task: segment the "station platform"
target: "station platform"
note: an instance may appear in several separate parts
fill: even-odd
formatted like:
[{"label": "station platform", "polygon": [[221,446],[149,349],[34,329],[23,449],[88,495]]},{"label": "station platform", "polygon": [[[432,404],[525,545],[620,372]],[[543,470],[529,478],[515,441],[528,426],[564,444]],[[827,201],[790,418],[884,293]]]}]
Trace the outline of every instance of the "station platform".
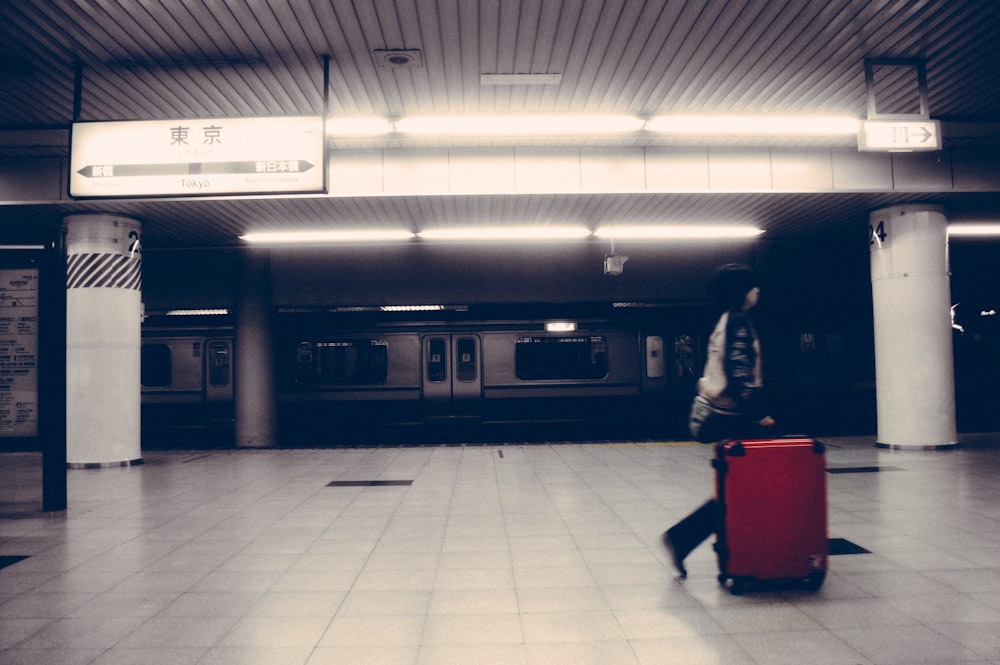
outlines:
[{"label": "station platform", "polygon": [[828,577],[818,592],[780,588],[734,596],[718,584],[716,555],[706,542],[688,558],[688,579],[677,579],[660,538],[663,531],[712,494],[711,446],[672,441],[259,450],[146,450],[141,466],[69,472],[69,510],[41,513],[41,458],[33,453],[0,454],[0,661],[7,665],[108,665],[122,663],[185,665],[403,665],[655,665],[863,665],[1000,663],[1000,434],[964,437],[958,450],[904,451],[876,448],[872,437],[826,439],[831,552]]}]

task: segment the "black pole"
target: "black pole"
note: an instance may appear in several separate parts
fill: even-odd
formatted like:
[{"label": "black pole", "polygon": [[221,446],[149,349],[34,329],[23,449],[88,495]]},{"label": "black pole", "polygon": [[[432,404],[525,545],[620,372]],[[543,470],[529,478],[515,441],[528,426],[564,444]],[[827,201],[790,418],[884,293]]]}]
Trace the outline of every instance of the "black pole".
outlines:
[{"label": "black pole", "polygon": [[322,119],[323,141],[323,190],[325,193],[329,191],[329,163],[328,144],[326,132],[326,126],[329,114],[330,63],[331,57],[327,54],[323,54],[323,112]]},{"label": "black pole", "polygon": [[38,404],[39,414],[38,433],[42,448],[43,511],[65,511],[68,505],[66,411],[66,351],[67,333],[66,316],[65,245],[63,233],[60,228],[44,250],[39,273],[39,344],[38,363],[39,369]]}]

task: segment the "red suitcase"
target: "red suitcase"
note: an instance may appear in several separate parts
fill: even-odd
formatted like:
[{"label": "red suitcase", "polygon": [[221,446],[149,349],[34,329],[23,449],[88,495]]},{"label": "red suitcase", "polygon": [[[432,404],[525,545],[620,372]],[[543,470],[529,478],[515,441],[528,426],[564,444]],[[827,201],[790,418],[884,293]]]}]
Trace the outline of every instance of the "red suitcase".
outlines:
[{"label": "red suitcase", "polygon": [[716,444],[713,466],[716,470],[716,492],[719,521],[715,546],[720,566],[719,581],[735,594],[741,593],[748,584],[776,582],[795,582],[813,590],[820,588],[826,575],[828,551],[825,453],[823,443],[805,437],[790,437],[777,439],[727,440]]}]

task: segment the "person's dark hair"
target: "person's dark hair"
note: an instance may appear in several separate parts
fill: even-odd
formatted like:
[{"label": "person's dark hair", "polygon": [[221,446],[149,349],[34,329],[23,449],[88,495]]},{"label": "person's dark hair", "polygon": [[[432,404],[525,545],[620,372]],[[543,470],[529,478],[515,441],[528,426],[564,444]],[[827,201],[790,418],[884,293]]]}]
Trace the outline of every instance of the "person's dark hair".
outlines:
[{"label": "person's dark hair", "polygon": [[711,292],[718,305],[724,309],[742,308],[747,293],[758,284],[756,274],[749,266],[737,263],[725,264],[717,270],[712,279],[710,286]]}]

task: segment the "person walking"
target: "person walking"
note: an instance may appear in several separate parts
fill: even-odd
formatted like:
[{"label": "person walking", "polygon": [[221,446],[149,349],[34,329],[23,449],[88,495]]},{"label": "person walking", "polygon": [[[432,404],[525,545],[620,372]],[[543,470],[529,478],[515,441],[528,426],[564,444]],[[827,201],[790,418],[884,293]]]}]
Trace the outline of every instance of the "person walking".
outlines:
[{"label": "person walking", "polygon": [[[771,433],[777,423],[767,412],[764,400],[760,343],[750,312],[759,302],[760,290],[754,270],[743,264],[727,264],[717,270],[710,285],[713,296],[722,312],[709,338],[706,362],[702,377],[697,381],[697,393],[692,409],[691,429],[694,437],[704,443],[730,438],[753,438]],[[681,578],[687,577],[684,558],[715,531],[718,518],[717,500],[712,498],[664,533],[662,539]]]}]

